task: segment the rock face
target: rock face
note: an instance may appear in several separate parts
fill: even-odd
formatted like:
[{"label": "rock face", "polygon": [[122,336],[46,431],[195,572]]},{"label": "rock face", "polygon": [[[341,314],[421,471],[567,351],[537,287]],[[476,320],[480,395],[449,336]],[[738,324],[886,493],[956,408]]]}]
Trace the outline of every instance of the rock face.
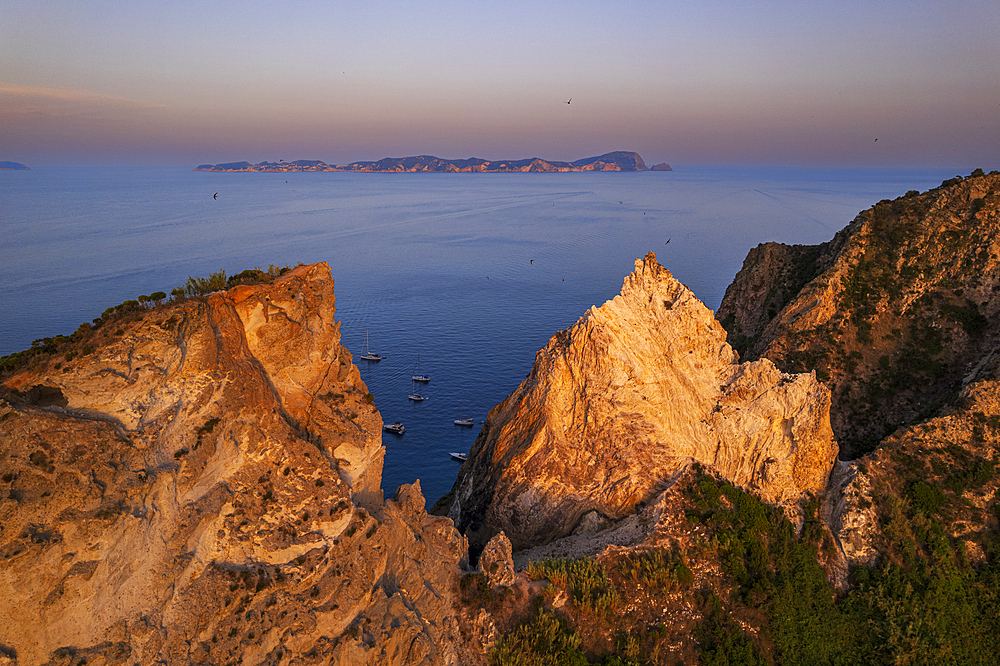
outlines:
[{"label": "rock face", "polygon": [[22,664],[63,663],[277,663],[281,657],[315,657],[330,663],[448,663],[453,660],[455,635],[451,591],[467,546],[450,521],[425,514],[419,485],[401,487],[394,500],[383,503],[380,487],[382,460],[381,419],[340,337],[329,266],[318,264],[295,269],[268,284],[243,286],[155,309],[122,331],[119,341],[72,362],[43,364],[7,379],[0,407],[0,651]]},{"label": "rock face", "polygon": [[829,392],[811,375],[786,375],[767,360],[740,364],[714,314],[649,254],[624,281],[621,294],[599,308],[592,308],[571,328],[555,335],[537,355],[530,375],[505,401],[492,410],[445,504],[448,514],[477,550],[502,529],[516,549],[551,541],[579,530],[593,530],[631,513],[656,495],[691,462],[700,462],[773,503],[795,503],[805,492],[820,492],[825,486],[838,450],[829,425]]},{"label": "rock face", "polygon": [[492,538],[483,550],[479,559],[479,567],[486,577],[492,587],[507,586],[515,580],[515,572],[512,557],[512,544],[502,531]]},{"label": "rock face", "polygon": [[718,313],[734,344],[745,358],[770,358],[785,372],[813,370],[832,390],[832,426],[846,457],[852,458],[870,451],[899,426],[927,418],[960,387],[976,379],[1000,340],[1000,176],[979,171],[967,178],[956,177],[925,193],[912,191],[894,201],[883,201],[863,212],[829,242],[818,246],[791,246],[769,243],[752,250],[726,294]]}]

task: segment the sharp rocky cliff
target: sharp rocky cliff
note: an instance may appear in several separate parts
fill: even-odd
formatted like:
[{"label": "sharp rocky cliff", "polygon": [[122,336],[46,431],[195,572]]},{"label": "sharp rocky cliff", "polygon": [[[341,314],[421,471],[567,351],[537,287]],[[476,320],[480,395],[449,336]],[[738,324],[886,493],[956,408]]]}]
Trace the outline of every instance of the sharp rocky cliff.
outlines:
[{"label": "sharp rocky cliff", "polygon": [[824,491],[838,450],[829,423],[829,391],[811,374],[783,374],[767,359],[741,364],[712,312],[649,254],[625,280],[620,294],[602,306],[592,308],[572,327],[555,335],[537,355],[529,376],[507,399],[491,411],[449,496],[434,510],[446,513],[469,538],[475,551],[502,529],[517,550],[581,532],[596,531],[642,508],[679,477],[691,463],[700,463],[770,502],[795,507],[804,494]]},{"label": "sharp rocky cliff", "polygon": [[769,358],[787,373],[814,369],[832,391],[832,425],[847,459],[867,453],[898,428],[933,416],[958,390],[976,378],[992,356],[1000,338],[1000,175],[980,173],[967,178],[956,177],[925,193],[913,191],[893,201],[885,200],[865,211],[827,243],[817,246],[761,245],[750,252],[720,306],[718,316],[729,331],[734,345],[747,359]]},{"label": "sharp rocky cliff", "polygon": [[0,586],[0,662],[21,664],[286,663],[303,659],[338,664],[454,664],[459,643],[451,598],[467,545],[450,521],[425,514],[419,484],[401,487],[394,499],[383,502],[380,484],[382,463],[381,420],[348,350],[341,345],[329,266],[300,266],[267,284],[245,285],[153,309],[117,331],[116,340],[79,358],[44,362],[6,378],[0,403]]}]

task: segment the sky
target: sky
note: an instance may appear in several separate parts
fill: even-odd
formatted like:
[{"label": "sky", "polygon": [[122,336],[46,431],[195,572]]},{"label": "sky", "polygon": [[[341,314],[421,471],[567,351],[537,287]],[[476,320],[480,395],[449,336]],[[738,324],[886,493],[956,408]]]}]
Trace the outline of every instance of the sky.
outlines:
[{"label": "sky", "polygon": [[615,150],[635,150],[650,164],[900,167],[1000,168],[1000,0],[901,0],[603,1],[299,1],[290,3],[201,0],[195,2],[0,0],[0,158],[37,166],[187,166],[243,160],[318,159],[332,164],[423,154],[454,158],[575,160]]}]

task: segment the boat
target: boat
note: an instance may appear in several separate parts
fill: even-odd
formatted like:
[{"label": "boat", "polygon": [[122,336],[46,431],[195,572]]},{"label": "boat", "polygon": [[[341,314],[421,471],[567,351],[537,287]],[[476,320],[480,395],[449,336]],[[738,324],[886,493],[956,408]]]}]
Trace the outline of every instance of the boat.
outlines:
[{"label": "boat", "polygon": [[450,455],[452,458],[458,461],[464,462],[468,459],[468,454],[464,453],[456,452],[451,452]]},{"label": "boat", "polygon": [[366,339],[365,343],[364,352],[360,357],[360,359],[372,362],[377,362],[381,360],[386,357],[371,352],[369,351],[368,332],[366,330]]},{"label": "boat", "polygon": [[415,382],[426,383],[430,381],[429,375],[423,374],[420,372],[420,368],[419,353],[417,359],[411,379]]},{"label": "boat", "polygon": [[425,400],[425,398],[420,394],[415,391],[408,396],[409,400],[415,401],[418,402]]},{"label": "boat", "polygon": [[454,424],[457,426],[470,427],[475,425],[475,422],[473,418],[463,418],[454,420]]},{"label": "boat", "polygon": [[386,431],[401,435],[401,434],[405,433],[405,428],[401,422],[397,421],[392,424],[385,424],[382,428]]}]

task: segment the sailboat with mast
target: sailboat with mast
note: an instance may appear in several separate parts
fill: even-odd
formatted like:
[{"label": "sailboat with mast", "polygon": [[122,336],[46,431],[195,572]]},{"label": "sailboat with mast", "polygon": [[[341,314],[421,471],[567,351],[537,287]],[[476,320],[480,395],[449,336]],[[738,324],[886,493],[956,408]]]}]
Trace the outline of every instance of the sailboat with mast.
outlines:
[{"label": "sailboat with mast", "polygon": [[422,383],[428,383],[430,380],[430,376],[421,372],[419,355],[418,353],[416,362],[411,379],[413,382]]},{"label": "sailboat with mast", "polygon": [[376,362],[380,361],[386,357],[369,351],[369,343],[368,332],[366,329],[366,337],[364,349],[364,353],[359,358],[370,362]]}]

